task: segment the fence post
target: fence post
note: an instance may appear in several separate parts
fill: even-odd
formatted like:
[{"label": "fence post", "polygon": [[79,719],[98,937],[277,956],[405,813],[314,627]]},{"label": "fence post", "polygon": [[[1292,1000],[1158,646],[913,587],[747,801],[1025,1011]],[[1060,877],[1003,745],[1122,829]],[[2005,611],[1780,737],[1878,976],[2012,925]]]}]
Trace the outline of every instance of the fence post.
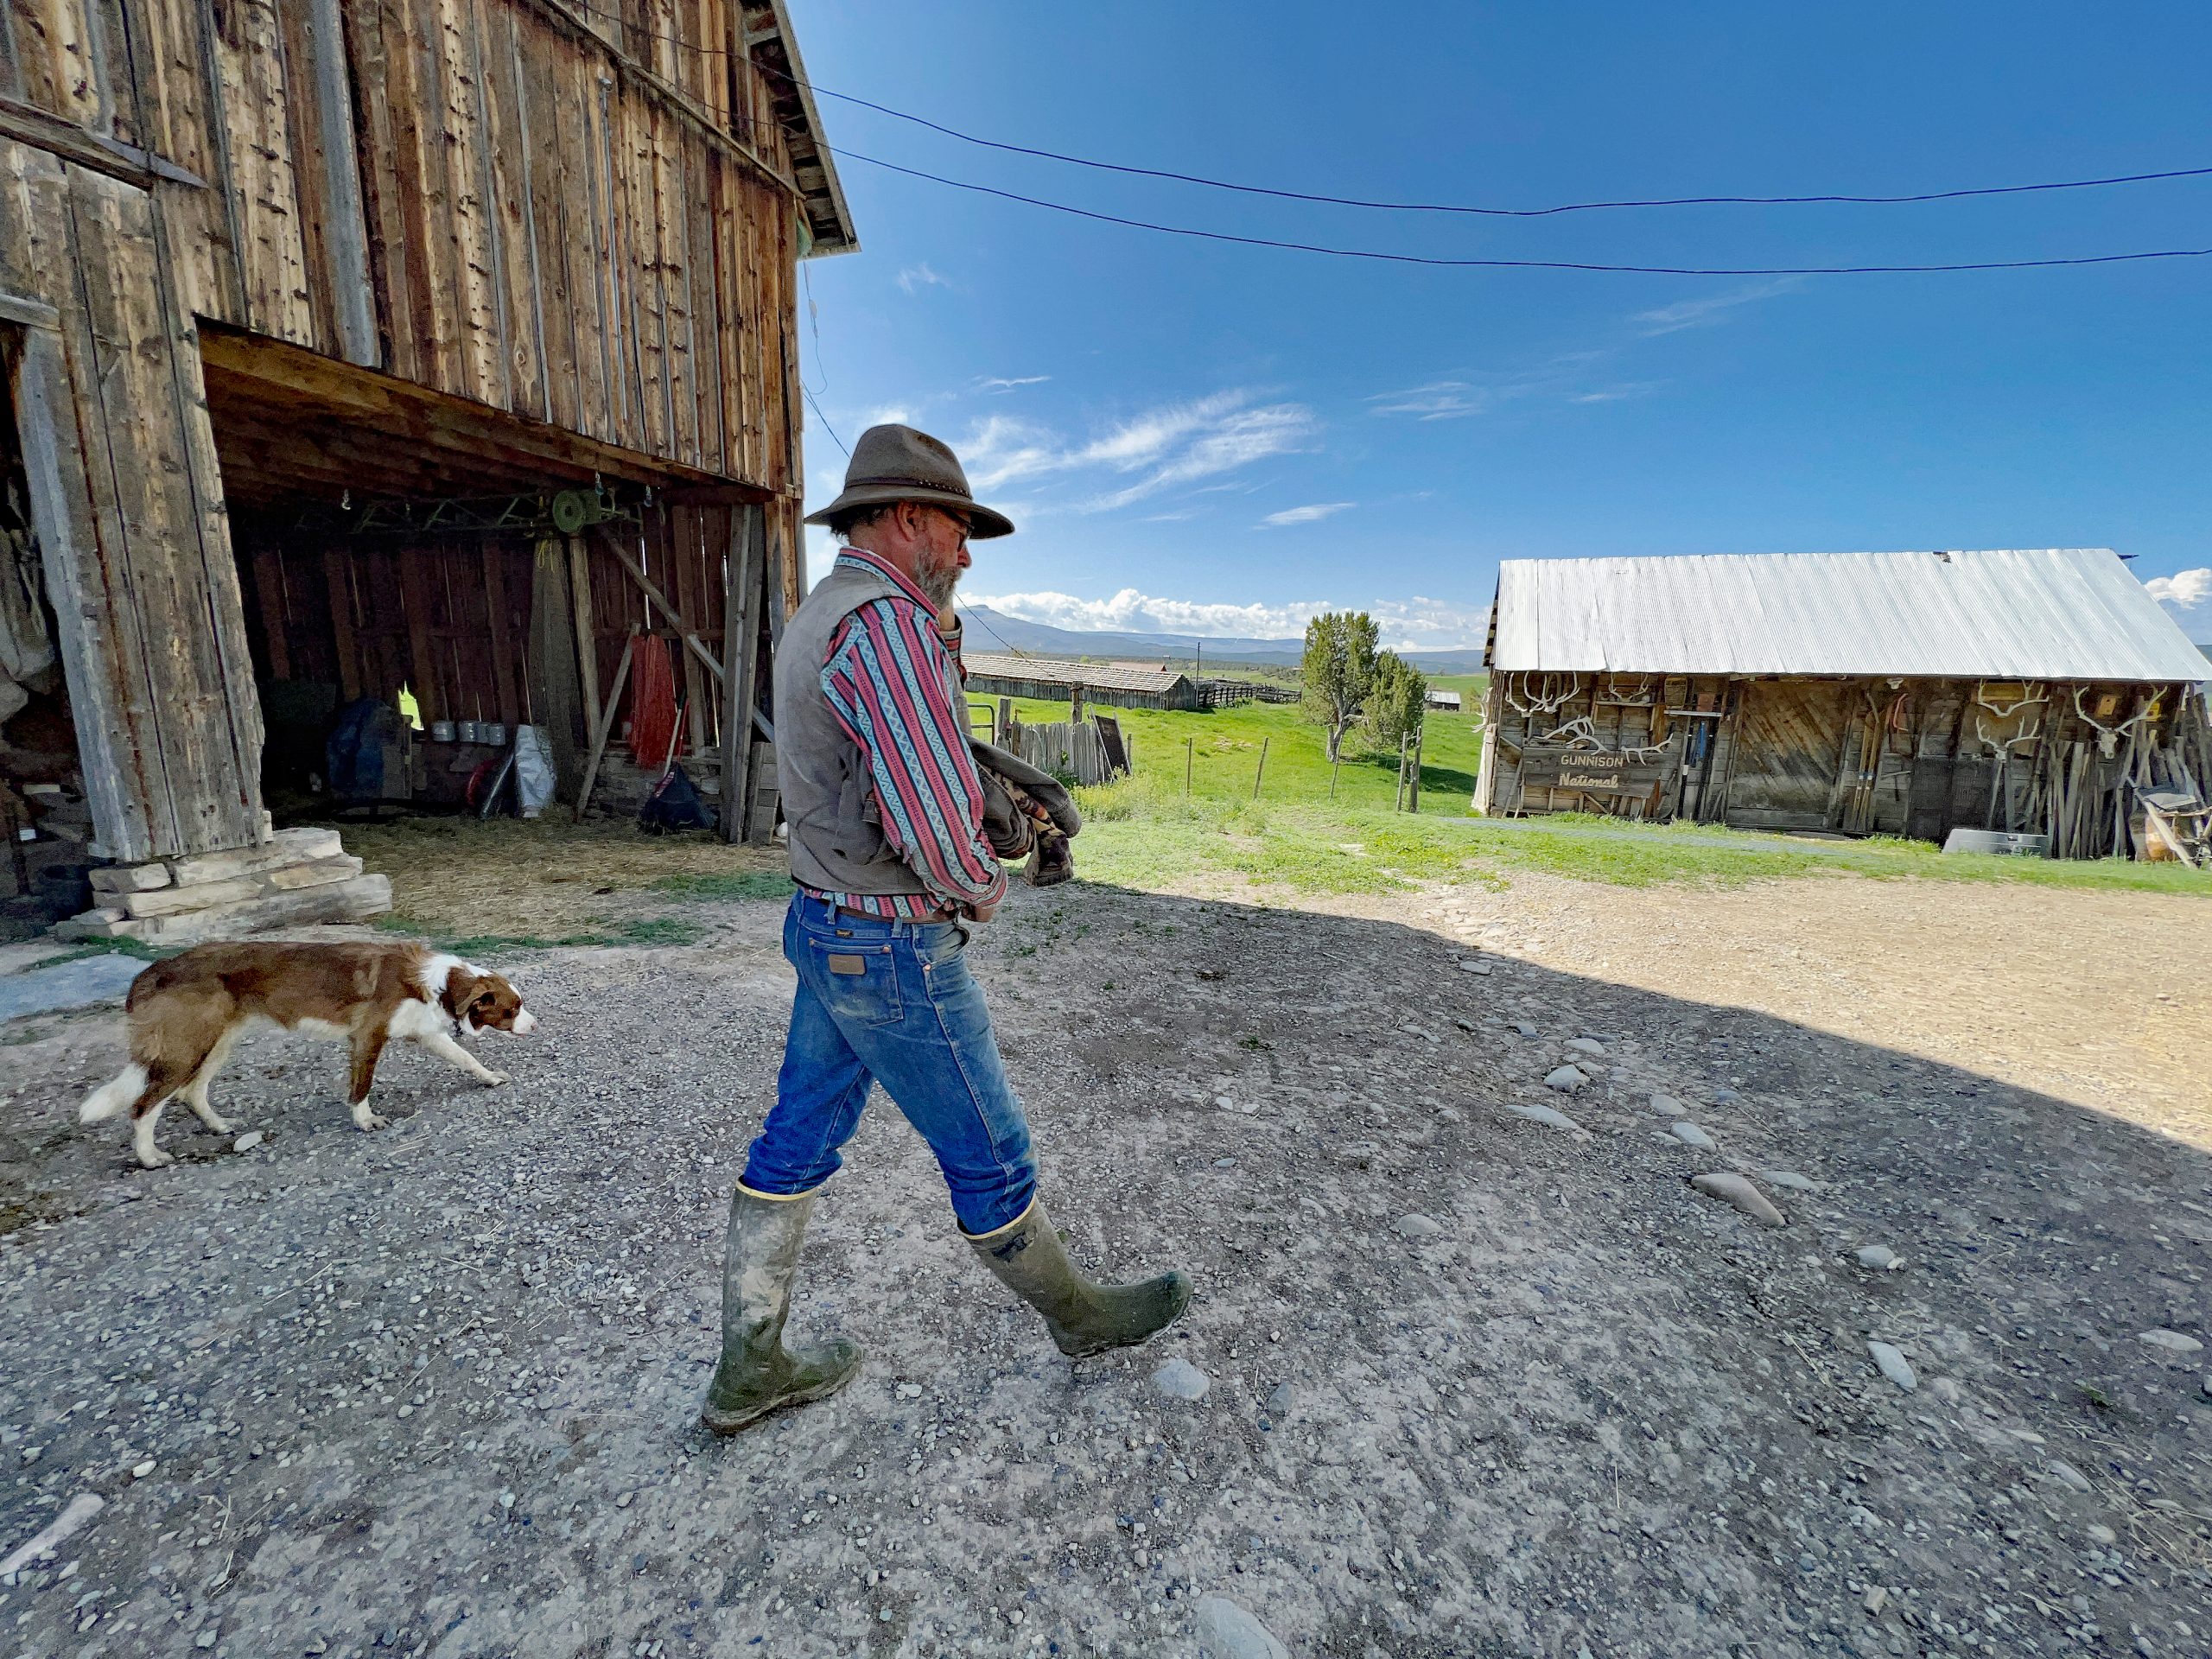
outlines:
[{"label": "fence post", "polygon": [[1256,767],[1253,798],[1255,802],[1260,798],[1261,784],[1264,772],[1264,766],[1270,739],[1264,736]]},{"label": "fence post", "polygon": [[1417,815],[1419,810],[1421,779],[1422,751],[1425,741],[1425,721],[1414,729],[1412,759],[1412,768],[1408,784],[1409,802],[1408,810]]},{"label": "fence post", "polygon": [[1194,736],[1186,737],[1185,794],[1187,798],[1192,792],[1194,760]]},{"label": "fence post", "polygon": [[1330,798],[1333,801],[1337,798],[1338,777],[1340,763],[1340,755],[1332,760],[1331,783]]},{"label": "fence post", "polygon": [[1400,753],[1398,762],[1395,798],[1394,803],[1394,811],[1402,811],[1404,807],[1406,787],[1406,764],[1408,737],[1402,734]]}]

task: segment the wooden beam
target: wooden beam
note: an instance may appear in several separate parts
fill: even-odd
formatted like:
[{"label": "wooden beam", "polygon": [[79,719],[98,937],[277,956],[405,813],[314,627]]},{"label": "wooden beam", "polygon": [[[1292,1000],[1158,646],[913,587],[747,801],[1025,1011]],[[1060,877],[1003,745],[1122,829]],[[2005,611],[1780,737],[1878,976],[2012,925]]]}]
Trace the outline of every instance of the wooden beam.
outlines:
[{"label": "wooden beam", "polygon": [[696,629],[652,580],[636,559],[621,544],[616,535],[602,532],[602,541],[633,581],[676,626],[685,645],[719,681],[725,678],[723,665],[698,638]]},{"label": "wooden beam", "polygon": [[435,660],[430,644],[429,610],[430,599],[423,549],[404,545],[400,550],[401,583],[409,644],[410,665],[409,685],[417,702],[420,715],[426,724],[433,719],[458,717],[461,711],[444,708]]},{"label": "wooden beam", "polygon": [[99,622],[107,604],[94,507],[86,493],[86,461],[60,338],[35,331],[25,336],[18,375],[16,416],[31,518],[58,626],[57,645],[67,675],[87,801],[101,848],[107,856],[124,862],[143,861],[156,851],[145,768],[131,743],[128,690],[111,635]]},{"label": "wooden beam", "polygon": [[752,740],[750,715],[754,696],[754,664],[758,620],[752,601],[761,590],[761,562],[754,550],[765,545],[765,516],[760,505],[752,505],[732,511],[725,579],[723,656],[729,671],[723,677],[721,825],[723,841],[735,844],[745,835]]},{"label": "wooden beam", "polygon": [[588,544],[581,535],[573,535],[567,539],[568,566],[577,646],[579,677],[588,733],[596,733],[601,726],[601,715],[597,671],[594,620],[590,589]]},{"label": "wooden beam", "polygon": [[201,190],[207,188],[206,180],[152,152],[89,130],[60,117],[12,99],[0,95],[0,137],[13,139],[91,170],[149,191],[157,180]]},{"label": "wooden beam", "polygon": [[0,321],[48,330],[59,328],[60,315],[54,307],[35,299],[0,291]]},{"label": "wooden beam", "polygon": [[772,492],[749,486],[732,483],[727,484],[670,486],[656,492],[654,499],[671,506],[728,506],[734,508],[754,505],[772,499]]},{"label": "wooden beam", "polygon": [[242,404],[278,423],[315,418],[336,422],[363,440],[372,440],[397,457],[429,448],[479,467],[488,463],[529,472],[546,485],[585,483],[600,475],[655,484],[674,482],[723,483],[697,469],[666,461],[332,358],[273,339],[203,323],[199,334],[212,395],[226,404]]},{"label": "wooden beam", "polygon": [[579,791],[575,812],[579,823],[585,814],[632,666],[638,635],[633,632],[626,641],[601,719],[595,732],[587,767]]}]

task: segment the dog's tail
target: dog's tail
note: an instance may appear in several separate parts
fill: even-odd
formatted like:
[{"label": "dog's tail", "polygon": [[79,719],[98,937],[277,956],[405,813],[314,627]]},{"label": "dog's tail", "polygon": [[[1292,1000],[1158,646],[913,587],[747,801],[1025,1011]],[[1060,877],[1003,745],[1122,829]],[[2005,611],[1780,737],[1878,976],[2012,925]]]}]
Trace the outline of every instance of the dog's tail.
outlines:
[{"label": "dog's tail", "polygon": [[88,1095],[79,1107],[79,1122],[91,1122],[117,1116],[134,1103],[147,1085],[149,1075],[145,1066],[133,1061],[114,1077]]}]

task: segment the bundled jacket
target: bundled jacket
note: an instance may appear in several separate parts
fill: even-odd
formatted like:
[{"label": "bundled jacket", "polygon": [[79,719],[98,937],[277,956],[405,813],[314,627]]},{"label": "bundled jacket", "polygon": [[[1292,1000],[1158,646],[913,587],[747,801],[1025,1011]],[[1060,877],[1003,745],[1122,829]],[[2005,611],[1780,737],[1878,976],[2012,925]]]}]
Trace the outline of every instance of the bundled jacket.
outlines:
[{"label": "bundled jacket", "polygon": [[984,789],[983,832],[995,854],[1005,861],[1028,856],[1025,879],[1033,887],[1046,887],[1069,880],[1074,874],[1071,838],[1081,830],[1081,815],[1068,791],[1058,779],[1006,750],[972,737],[969,741]]}]

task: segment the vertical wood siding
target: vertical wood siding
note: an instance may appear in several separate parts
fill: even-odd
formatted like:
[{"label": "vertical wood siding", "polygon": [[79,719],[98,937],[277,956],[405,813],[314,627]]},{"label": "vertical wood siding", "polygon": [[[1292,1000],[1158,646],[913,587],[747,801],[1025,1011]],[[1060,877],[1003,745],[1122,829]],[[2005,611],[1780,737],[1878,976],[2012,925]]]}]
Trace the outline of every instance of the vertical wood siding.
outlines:
[{"label": "vertical wood siding", "polygon": [[[800,203],[768,79],[745,52],[742,8],[733,0],[348,0],[341,8],[352,90],[351,158],[330,153],[348,134],[321,105],[334,78],[319,68],[312,0],[0,0],[0,96],[149,149],[207,182],[156,187],[184,310],[346,358],[345,302],[361,281],[356,249],[368,247],[377,366],[445,392],[576,430],[628,450],[781,493],[798,490],[794,264]],[[359,200],[332,187],[334,165],[359,170]]]},{"label": "vertical wood siding", "polygon": [[257,833],[262,734],[192,322],[179,308],[154,200],[144,190],[0,139],[0,288],[52,304],[60,323],[38,343],[52,371],[37,387],[16,389],[27,448],[37,448],[36,518],[97,825],[111,855],[128,860],[251,843]]}]

